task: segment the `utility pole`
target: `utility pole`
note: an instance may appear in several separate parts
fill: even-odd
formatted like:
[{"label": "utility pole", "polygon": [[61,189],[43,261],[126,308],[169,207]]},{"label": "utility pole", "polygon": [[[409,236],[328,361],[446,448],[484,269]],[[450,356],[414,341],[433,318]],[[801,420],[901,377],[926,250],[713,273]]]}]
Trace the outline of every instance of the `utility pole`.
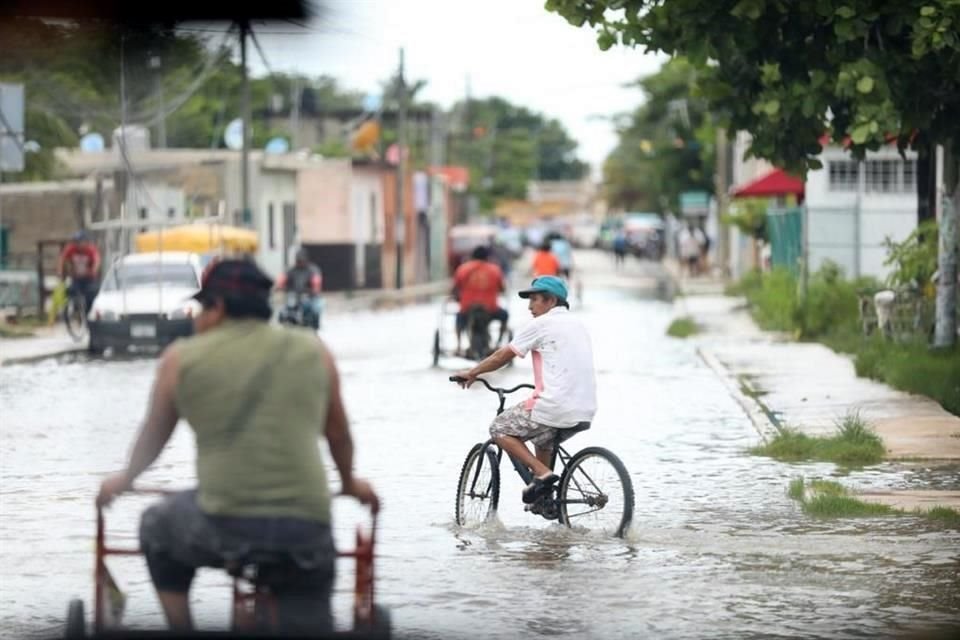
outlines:
[{"label": "utility pole", "polygon": [[717,243],[718,253],[718,258],[721,268],[721,276],[725,277],[729,272],[730,252],[729,239],[730,241],[728,224],[722,222],[728,211],[728,190],[729,186],[727,182],[728,170],[728,143],[726,130],[722,127],[718,127],[716,133],[715,155],[716,169],[714,181],[717,205],[718,226],[717,226],[719,238]]},{"label": "utility pole", "polygon": [[291,144],[292,150],[296,151],[299,147],[300,108],[301,98],[301,89],[299,76],[294,76],[293,81],[291,103],[292,101],[291,112]]},{"label": "utility pole", "polygon": [[159,107],[159,118],[157,132],[157,147],[163,149],[167,147],[166,122],[165,124],[166,117],[164,112],[165,108],[165,103],[162,78],[162,60],[160,56],[151,56],[149,64],[150,68],[155,69],[156,75],[155,81],[157,100]]},{"label": "utility pole", "polygon": [[405,226],[404,203],[404,174],[405,170],[404,151],[406,144],[406,91],[404,75],[404,51],[402,47],[399,52],[399,63],[397,87],[398,99],[397,138],[398,157],[396,171],[396,190],[395,233],[396,267],[396,288],[400,289],[403,285],[403,251]]},{"label": "utility pole", "polygon": [[241,68],[242,79],[241,92],[242,149],[241,154],[242,222],[249,224],[252,220],[252,216],[249,201],[249,163],[250,127],[250,93],[247,63],[247,34],[249,30],[249,23],[242,19],[239,23],[240,33]]}]

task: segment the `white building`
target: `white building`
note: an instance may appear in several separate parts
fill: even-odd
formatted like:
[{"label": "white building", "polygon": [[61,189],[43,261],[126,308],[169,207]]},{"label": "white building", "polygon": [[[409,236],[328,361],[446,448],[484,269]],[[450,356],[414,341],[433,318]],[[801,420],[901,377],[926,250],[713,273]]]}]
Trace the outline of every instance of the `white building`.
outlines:
[{"label": "white building", "polygon": [[[844,147],[827,146],[819,157],[823,164],[823,169],[808,171],[805,181],[803,239],[811,272],[817,270],[828,260],[836,262],[848,277],[871,276],[884,279],[891,269],[883,264],[886,257],[885,238],[899,243],[913,231],[917,223],[917,185],[916,154],[907,150],[904,161],[894,144],[874,152],[868,152],[864,161],[859,164]],[[769,163],[754,159],[743,159],[750,142],[749,134],[740,131],[735,140],[732,166],[733,182],[731,193],[775,170]],[[729,273],[736,279],[752,266],[750,239],[736,229],[731,229]],[[771,198],[771,207],[778,204]]]},{"label": "white building", "polygon": [[883,264],[886,257],[885,239],[901,242],[915,229],[917,222],[917,184],[916,153],[908,151],[904,161],[893,144],[876,152],[869,152],[860,164],[843,148],[832,146],[826,148],[820,157],[824,165],[822,169],[808,172],[806,183],[806,241],[811,271],[817,270],[827,259],[841,266],[848,277],[873,276],[883,280],[891,270]]}]

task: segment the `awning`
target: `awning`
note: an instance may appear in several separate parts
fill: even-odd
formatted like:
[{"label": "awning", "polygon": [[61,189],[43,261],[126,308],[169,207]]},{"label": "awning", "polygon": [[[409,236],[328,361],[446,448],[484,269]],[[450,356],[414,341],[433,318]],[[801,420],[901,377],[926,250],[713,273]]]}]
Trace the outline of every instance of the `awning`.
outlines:
[{"label": "awning", "polygon": [[805,185],[803,181],[787,174],[782,169],[774,169],[773,171],[736,189],[731,193],[732,197],[768,197],[792,195],[803,197]]}]

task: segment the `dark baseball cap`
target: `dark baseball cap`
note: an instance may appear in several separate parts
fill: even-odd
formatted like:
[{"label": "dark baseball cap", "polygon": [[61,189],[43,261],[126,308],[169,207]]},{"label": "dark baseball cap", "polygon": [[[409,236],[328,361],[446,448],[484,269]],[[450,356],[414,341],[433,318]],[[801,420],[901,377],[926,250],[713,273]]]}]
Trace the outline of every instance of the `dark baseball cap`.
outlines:
[{"label": "dark baseball cap", "polygon": [[238,298],[251,297],[268,299],[273,286],[273,280],[262,271],[254,261],[242,259],[229,259],[212,262],[207,268],[202,278],[201,289],[191,297],[202,303],[210,300],[215,296],[226,296]]}]

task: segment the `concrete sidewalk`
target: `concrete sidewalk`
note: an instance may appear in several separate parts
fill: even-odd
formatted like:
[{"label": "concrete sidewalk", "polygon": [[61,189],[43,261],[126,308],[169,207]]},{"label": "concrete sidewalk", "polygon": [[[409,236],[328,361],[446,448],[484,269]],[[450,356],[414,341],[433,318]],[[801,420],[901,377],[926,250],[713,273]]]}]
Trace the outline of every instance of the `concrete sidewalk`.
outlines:
[{"label": "concrete sidewalk", "polygon": [[[884,384],[857,377],[851,356],[836,353],[822,344],[794,342],[789,336],[759,330],[750,316],[744,299],[713,294],[682,296],[675,301],[677,316],[690,316],[701,326],[702,332],[693,338],[700,356],[717,374],[746,413],[764,439],[772,438],[783,427],[794,428],[811,435],[825,435],[835,432],[835,423],[850,412],[859,412],[882,439],[887,450],[887,459],[918,460],[953,465],[960,461],[960,419],[929,398],[896,390]],[[864,491],[856,496],[862,500],[884,504],[909,511],[943,505],[960,511],[960,491]]]},{"label": "concrete sidewalk", "polygon": [[63,324],[59,323],[51,327],[43,327],[35,329],[32,336],[9,338],[0,338],[0,365],[28,362],[86,350],[86,344],[75,342],[67,332]]}]

